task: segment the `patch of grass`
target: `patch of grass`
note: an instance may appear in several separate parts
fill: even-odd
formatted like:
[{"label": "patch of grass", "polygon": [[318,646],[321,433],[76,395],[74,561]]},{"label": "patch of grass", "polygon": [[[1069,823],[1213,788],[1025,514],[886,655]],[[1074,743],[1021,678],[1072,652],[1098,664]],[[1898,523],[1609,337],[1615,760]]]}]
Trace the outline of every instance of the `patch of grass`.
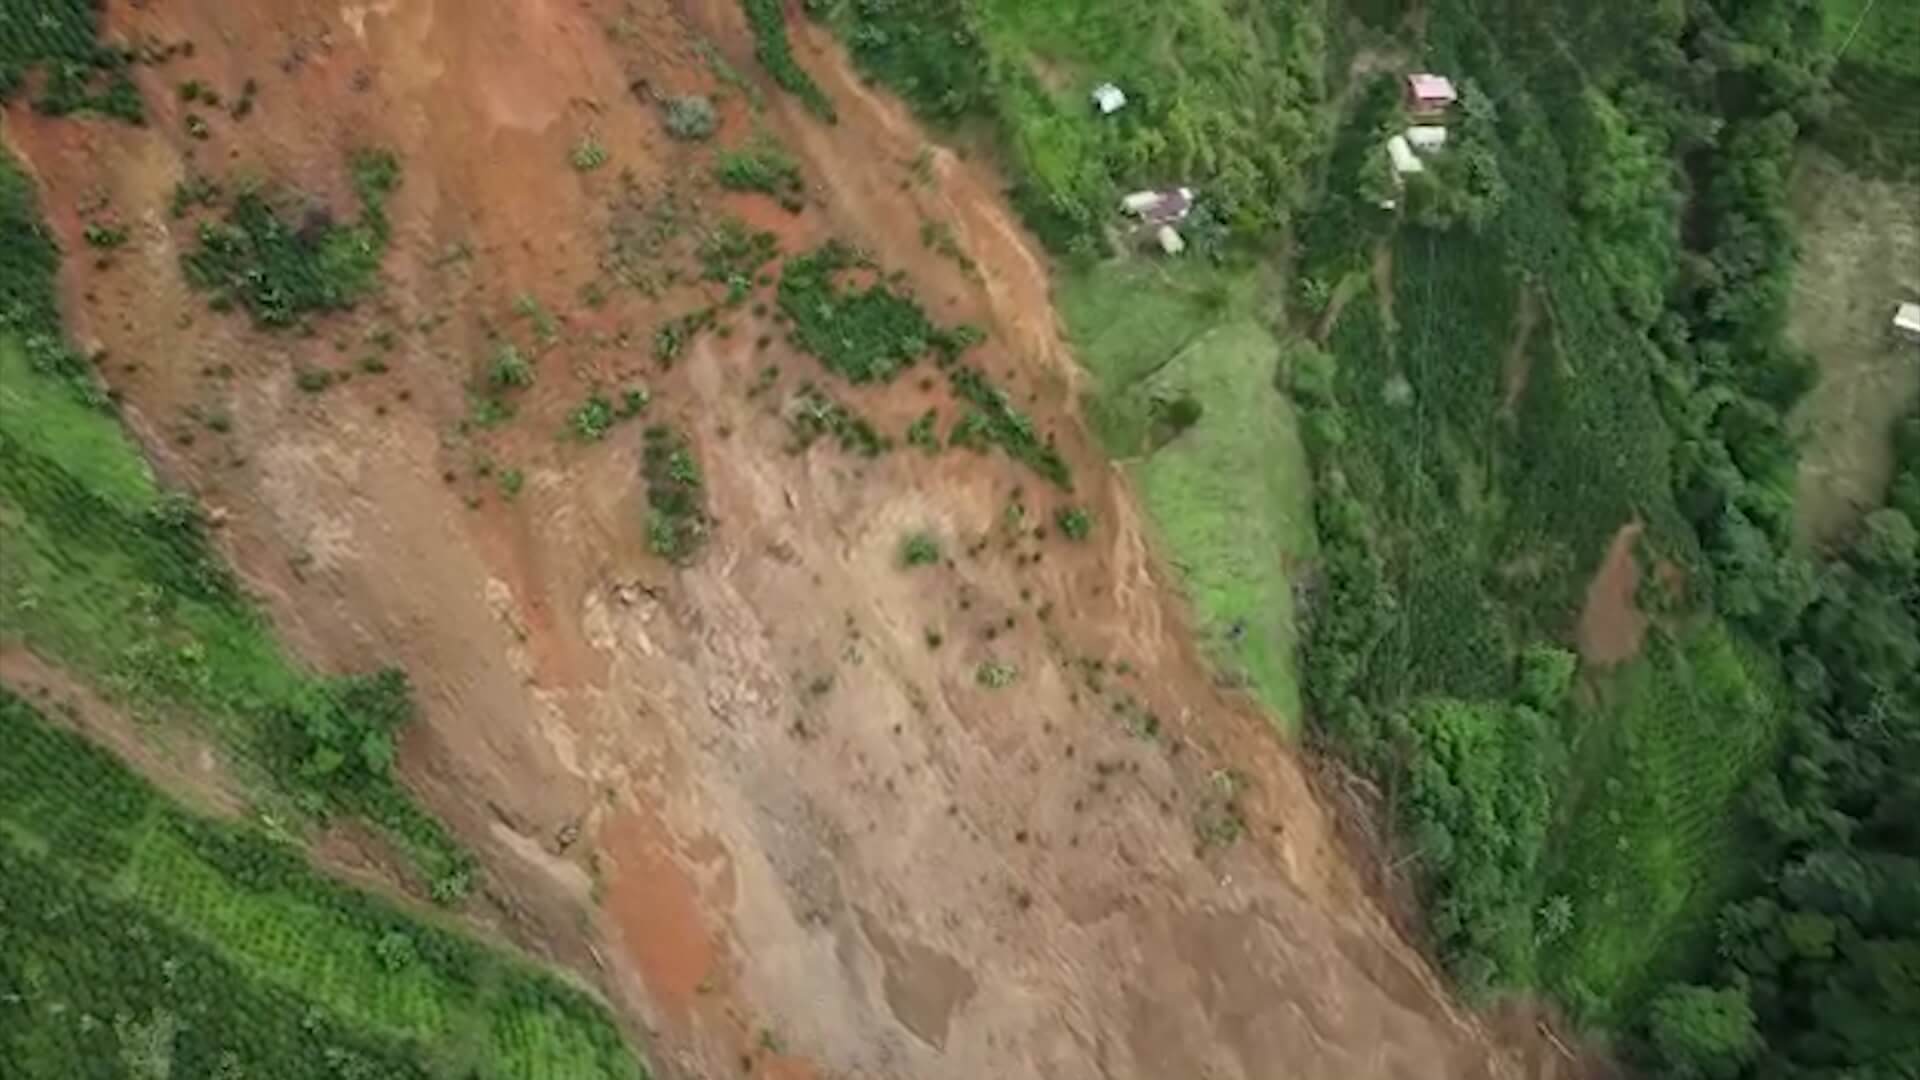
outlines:
[{"label": "patch of grass", "polygon": [[649,548],[656,554],[682,566],[692,560],[709,535],[711,523],[705,509],[705,489],[701,471],[685,438],[666,425],[653,425],[646,430],[643,467],[650,513],[648,524]]},{"label": "patch of grass", "polygon": [[788,426],[793,438],[793,449],[797,452],[804,451],[822,436],[833,436],[843,449],[870,458],[876,457],[891,448],[891,441],[866,420],[810,383],[803,383],[789,403],[786,412]]},{"label": "patch of grass", "polygon": [[363,211],[358,222],[339,225],[325,208],[299,207],[300,200],[288,194],[276,198],[250,187],[236,194],[221,220],[199,222],[194,248],[181,254],[183,272],[191,285],[212,295],[216,310],[237,304],[246,308],[260,325],[272,328],[290,327],[306,315],[348,309],[375,290],[389,232],[384,212],[385,199],[398,184],[398,162],[386,152],[366,151],[352,155],[350,166]]},{"label": "patch of grass", "polygon": [[427,1080],[452,1064],[528,1080],[555,1074],[604,1080],[641,1080],[645,1075],[601,1007],[582,993],[453,931],[317,875],[297,850],[255,828],[219,824],[184,813],[95,746],[46,722],[25,699],[0,688],[0,876],[0,903],[10,915],[0,933],[0,980],[32,991],[10,1004],[17,1021],[0,1027],[0,1057],[29,1076],[82,1076],[110,1063],[126,1065],[130,1075],[335,1077],[353,1075]]},{"label": "patch of grass", "polygon": [[906,567],[915,567],[938,564],[942,554],[939,540],[927,531],[917,531],[903,538],[900,545],[899,558],[902,565]]},{"label": "patch of grass", "polygon": [[906,432],[907,443],[929,454],[937,454],[943,446],[938,431],[938,410],[929,409],[911,423]]},{"label": "patch of grass", "polygon": [[516,345],[509,341],[501,341],[496,348],[493,359],[487,368],[487,384],[493,391],[506,391],[524,389],[532,386],[536,376],[534,367],[525,357]]},{"label": "patch of grass", "polygon": [[1091,534],[1094,521],[1089,511],[1080,507],[1061,507],[1055,515],[1056,524],[1062,534],[1069,539],[1077,542],[1086,540]]},{"label": "patch of grass", "polygon": [[703,95],[684,95],[667,99],[663,105],[665,123],[670,136],[685,141],[703,141],[711,137],[718,125],[717,113],[711,100]]},{"label": "patch of grass", "polygon": [[583,442],[597,442],[605,439],[616,424],[640,415],[650,405],[651,395],[645,388],[630,388],[623,391],[618,403],[596,389],[588,399],[569,413],[568,426],[574,437]]},{"label": "patch of grass", "polygon": [[754,36],[756,58],[782,88],[795,95],[811,113],[830,124],[838,120],[833,102],[793,57],[787,30],[783,0],[741,0]]},{"label": "patch of grass", "polygon": [[611,159],[608,151],[593,135],[587,135],[575,144],[569,153],[569,163],[576,172],[585,173],[595,171],[604,166]]},{"label": "patch of grass", "polygon": [[1012,685],[1018,678],[1018,669],[1010,663],[992,659],[979,663],[976,669],[976,682],[982,687],[994,690],[1003,689]]},{"label": "patch of grass", "polygon": [[791,320],[798,346],[818,357],[831,370],[856,383],[889,381],[919,360],[935,345],[936,331],[917,302],[877,281],[862,290],[843,289],[839,279],[853,271],[873,272],[871,261],[847,245],[831,242],[809,254],[786,260],[777,291],[780,310]]},{"label": "patch of grass", "polygon": [[957,423],[950,442],[978,449],[995,444],[1016,461],[1022,463],[1061,489],[1072,491],[1071,469],[1055,447],[1051,436],[1041,437],[1028,416],[1013,406],[1007,395],[978,370],[962,364],[952,364],[947,371],[956,395],[973,407]]},{"label": "patch of grass", "polygon": [[763,132],[740,149],[721,151],[716,158],[712,172],[717,182],[726,190],[759,192],[774,197],[785,209],[797,213],[803,206],[804,182],[797,163],[773,137]]}]

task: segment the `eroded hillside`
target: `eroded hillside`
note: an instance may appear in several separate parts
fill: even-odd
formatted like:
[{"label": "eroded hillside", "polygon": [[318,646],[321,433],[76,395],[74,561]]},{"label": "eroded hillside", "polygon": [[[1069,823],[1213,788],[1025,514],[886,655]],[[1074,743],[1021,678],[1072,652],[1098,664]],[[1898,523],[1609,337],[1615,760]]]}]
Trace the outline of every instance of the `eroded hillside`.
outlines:
[{"label": "eroded hillside", "polygon": [[[323,670],[405,669],[422,710],[398,758],[404,781],[482,857],[482,893],[519,939],[603,987],[669,1075],[906,1076],[1546,1076],[1571,1068],[1524,1020],[1505,1036],[1461,1009],[1384,913],[1305,771],[1252,704],[1215,683],[1192,642],[1132,502],[1073,412],[1077,376],[1050,306],[1046,265],[1013,221],[989,169],[930,142],[902,108],[860,84],[820,32],[794,24],[792,45],[838,113],[828,125],[764,77],[735,3],[194,3],[108,6],[111,37],[195,46],[133,74],[151,109],[145,128],[8,107],[5,143],[28,168],[61,248],[64,314],[163,478],[208,506],[217,540],[293,650]],[[310,234],[369,225],[350,154],[390,150],[400,171],[380,210],[384,257],[349,311],[321,304],[273,326],[281,301],[239,276],[182,273],[244,191],[271,192]],[[916,298],[936,326],[986,332],[959,360],[856,386],[803,349],[809,315],[776,284],[800,258],[837,239],[871,255],[837,286]],[[717,152],[770,147],[766,169],[797,165],[800,186],[733,192],[713,176]],[[718,101],[718,128],[707,141],[674,138],[665,103],[687,93]],[[673,483],[695,500],[681,540],[649,532]],[[979,452],[942,443],[983,414]],[[966,367],[1005,393],[967,401]]]}]

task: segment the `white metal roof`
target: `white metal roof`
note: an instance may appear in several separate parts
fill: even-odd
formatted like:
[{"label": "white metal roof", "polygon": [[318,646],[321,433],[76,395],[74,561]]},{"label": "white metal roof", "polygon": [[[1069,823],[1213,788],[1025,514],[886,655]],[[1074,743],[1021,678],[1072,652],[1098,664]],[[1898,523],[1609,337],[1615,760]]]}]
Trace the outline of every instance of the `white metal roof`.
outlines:
[{"label": "white metal roof", "polygon": [[1897,307],[1893,324],[1899,329],[1920,335],[1920,303],[1906,302],[1900,302]]},{"label": "white metal roof", "polygon": [[1387,149],[1395,171],[1400,174],[1424,173],[1425,166],[1414,152],[1406,136],[1397,134],[1388,139]]},{"label": "white metal roof", "polygon": [[1110,82],[1101,84],[1092,91],[1092,100],[1103,114],[1111,114],[1123,108],[1128,103],[1125,94],[1117,85]]}]

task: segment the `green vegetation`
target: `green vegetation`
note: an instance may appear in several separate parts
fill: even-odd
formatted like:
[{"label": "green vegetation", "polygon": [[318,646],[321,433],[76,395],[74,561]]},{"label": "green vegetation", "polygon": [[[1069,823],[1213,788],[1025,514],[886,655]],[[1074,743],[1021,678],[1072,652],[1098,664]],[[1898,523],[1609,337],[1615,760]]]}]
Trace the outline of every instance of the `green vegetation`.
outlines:
[{"label": "green vegetation", "polygon": [[605,165],[611,159],[608,151],[593,135],[587,135],[575,144],[569,154],[569,161],[574,171],[583,173],[595,171]]},{"label": "green vegetation", "polygon": [[254,827],[220,824],[185,813],[82,738],[54,728],[22,697],[0,685],[0,690],[0,900],[0,985],[8,987],[0,1031],[0,1057],[23,1076],[190,1076],[381,1077],[598,1078],[638,1080],[645,1075],[600,1007],[582,993],[453,932],[315,874],[299,850]]},{"label": "green vegetation", "polygon": [[368,825],[436,901],[455,903],[470,890],[473,864],[442,827],[408,798],[392,774],[396,735],[413,713],[406,677],[397,670],[328,678],[301,670],[275,644],[266,623],[216,555],[192,499],[161,490],[84,362],[65,345],[52,290],[58,254],[39,218],[26,177],[0,156],[0,524],[0,643],[30,648],[90,682],[137,719],[196,723],[259,813],[265,829],[208,822],[174,807],[100,749],[47,724],[35,707],[4,686],[0,693],[0,988],[0,1062],[24,1076],[184,1076],[600,1078],[636,1080],[645,1076],[603,1010],[584,994],[449,930],[318,876],[289,839],[311,822],[348,815]]},{"label": "green vegetation", "polygon": [[1010,457],[1028,467],[1061,489],[1072,491],[1070,467],[1056,449],[1051,436],[1041,438],[1029,417],[1013,406],[1005,392],[992,384],[982,372],[966,365],[955,363],[948,368],[949,378],[957,396],[972,407],[957,420],[949,438],[950,444],[982,450],[986,445],[997,445]]},{"label": "green vegetation", "polygon": [[906,432],[906,443],[930,454],[937,454],[942,447],[938,431],[938,411],[933,409],[929,409],[911,423]]},{"label": "green vegetation", "polygon": [[755,57],[782,88],[795,95],[810,112],[829,123],[837,121],[837,113],[832,102],[814,80],[793,58],[787,31],[784,0],[741,0],[756,41]]},{"label": "green vegetation", "polygon": [[994,690],[1003,689],[1013,684],[1018,679],[1018,670],[1012,665],[1002,661],[990,659],[979,664],[976,670],[976,682],[982,687]]},{"label": "green vegetation", "polygon": [[746,145],[736,150],[722,151],[716,158],[713,172],[717,182],[727,190],[760,192],[776,198],[789,212],[799,212],[803,206],[804,183],[798,165],[779,143],[769,135],[761,133]]},{"label": "green vegetation", "polygon": [[388,773],[393,733],[411,713],[399,672],[329,678],[303,671],[278,649],[264,622],[213,551],[193,500],[161,489],[116,421],[89,369],[64,343],[51,288],[58,255],[40,224],[27,180],[0,159],[0,456],[0,550],[0,640],[23,643],[104,684],[116,699],[138,712],[193,715],[258,776],[261,785],[301,813],[358,815],[381,830],[412,862],[437,892],[453,900],[466,890],[471,864],[439,824],[411,803]]},{"label": "green vegetation", "polygon": [[918,531],[905,536],[901,542],[899,556],[901,564],[906,567],[913,567],[938,564],[942,555],[938,539],[928,532]]},{"label": "green vegetation", "polygon": [[714,133],[718,125],[718,118],[712,101],[703,95],[686,95],[667,99],[663,105],[665,121],[668,132],[675,138],[685,141],[704,141]]},{"label": "green vegetation", "polygon": [[[842,0],[820,0],[807,6],[840,31],[859,66],[937,121],[992,120],[1015,176],[1014,202],[1040,237],[1055,251],[1093,252],[1103,246],[1101,231],[1123,191],[1166,182],[1188,183],[1201,191],[1209,213],[1244,236],[1263,235],[1286,224],[1299,199],[1301,173],[1319,150],[1318,107],[1325,61],[1324,3],[1224,6],[1210,0],[1173,0],[1150,7],[1081,0],[1037,4],[1013,0],[900,0],[884,4]],[[1100,116],[1088,98],[1094,85],[1118,77],[1130,104],[1116,115]]]},{"label": "green vegetation", "polygon": [[891,448],[891,441],[866,420],[810,383],[802,383],[786,410],[787,423],[793,438],[792,449],[796,452],[806,451],[822,436],[833,436],[843,449],[872,459]]},{"label": "green vegetation", "polygon": [[1241,269],[1186,262],[1170,267],[1115,262],[1068,274],[1060,291],[1061,307],[1081,360],[1094,377],[1085,412],[1109,451],[1127,463],[1192,602],[1212,662],[1258,695],[1284,729],[1294,730],[1300,716],[1293,575],[1315,555],[1309,479],[1292,406],[1272,390],[1281,352],[1272,335],[1253,318],[1260,277]]},{"label": "green vegetation", "polygon": [[711,524],[704,507],[704,486],[701,473],[690,446],[682,436],[666,425],[653,425],[646,430],[643,465],[650,511],[648,523],[649,546],[653,552],[677,564],[689,563],[709,534]]},{"label": "green vegetation", "polygon": [[1074,542],[1084,541],[1092,534],[1093,521],[1090,511],[1079,507],[1062,507],[1055,515],[1056,524],[1063,535]]},{"label": "green vegetation", "polygon": [[89,111],[139,125],[145,122],[145,107],[128,70],[137,58],[134,52],[99,42],[97,32],[101,6],[98,0],[15,0],[0,6],[0,103],[4,103],[27,85],[30,75],[39,73],[42,87],[32,103],[38,112],[55,116]]},{"label": "green vegetation", "polygon": [[939,335],[917,303],[909,296],[897,293],[879,281],[860,291],[842,290],[838,278],[855,269],[870,274],[876,269],[868,258],[844,244],[833,241],[811,253],[786,260],[777,291],[780,310],[790,319],[797,346],[817,356],[831,370],[856,383],[889,381],[914,364],[945,335]]},{"label": "green vegetation", "polygon": [[592,392],[585,402],[569,412],[568,427],[574,437],[583,442],[597,442],[605,439],[616,424],[640,415],[651,402],[651,393],[644,388],[630,388],[623,391],[618,404],[598,390]]},{"label": "green vegetation", "polygon": [[[383,205],[399,182],[398,160],[385,151],[360,151],[351,156],[350,165],[362,212],[358,222],[340,225],[324,210],[302,209],[302,199],[291,195],[277,197],[246,187],[235,195],[223,220],[199,222],[195,248],[182,254],[183,272],[191,285],[213,294],[213,306],[219,310],[239,302],[265,327],[289,327],[310,313],[345,310],[374,291],[390,233]],[[204,197],[218,202],[218,193]],[[176,208],[188,203],[176,198]]]},{"label": "green vegetation", "polygon": [[1838,56],[1831,76],[1834,93],[1830,111],[1819,119],[1816,136],[1857,168],[1876,173],[1920,178],[1920,3],[1915,0],[1832,0],[1819,8],[1825,44]]},{"label": "green vegetation", "polygon": [[[1058,290],[1067,324],[1094,380],[1086,411],[1102,441],[1131,466],[1214,643],[1250,642],[1239,663],[1263,698],[1291,711],[1291,603],[1302,599],[1301,675],[1315,735],[1381,780],[1444,959],[1469,991],[1541,987],[1677,1076],[1751,1075],[1763,1061],[1857,1070],[1912,1054],[1913,996],[1892,903],[1915,840],[1890,823],[1912,816],[1890,786],[1917,722],[1900,703],[1920,665],[1906,578],[1879,579],[1873,616],[1843,629],[1813,613],[1859,610],[1792,543],[1794,452],[1782,418],[1808,386],[1809,365],[1781,339],[1794,249],[1784,184],[1797,139],[1811,132],[1864,168],[1898,172],[1916,166],[1912,0],[1611,5],[1435,0],[1410,21],[1391,3],[1358,11],[1173,3],[1144,16],[1126,6],[911,0],[886,4],[815,3],[867,71],[939,118],[993,120],[1029,223],[1068,261]],[[1237,239],[1292,226],[1291,276],[1226,246],[1173,265],[1090,259],[1119,191],[1185,181]],[[1362,74],[1324,94],[1317,80],[1361,51],[1401,51],[1462,86],[1447,150],[1396,194],[1380,143],[1405,123],[1396,74]],[[1579,660],[1570,651],[1592,579],[1616,535],[1632,543],[1638,609],[1593,614],[1629,628],[1629,655]],[[1753,826],[1742,805],[1775,803],[1767,777],[1784,737],[1795,756],[1778,783],[1789,791],[1826,776],[1788,823],[1822,822],[1823,836]],[[1874,692],[1839,709],[1807,688],[1870,656]],[[1084,94],[1104,77],[1119,77],[1132,102],[1116,116],[1094,116]],[[1875,560],[1909,548],[1899,521],[1873,515]],[[1225,810],[1195,822],[1203,846],[1236,830]],[[1727,967],[1712,992],[1661,992],[1667,981],[1702,977]],[[1316,499],[1309,536],[1299,442],[1310,450]],[[1721,909],[1761,886],[1766,907]],[[963,416],[954,441],[972,442],[982,422]],[[1842,51],[1828,95],[1826,49]]]}]

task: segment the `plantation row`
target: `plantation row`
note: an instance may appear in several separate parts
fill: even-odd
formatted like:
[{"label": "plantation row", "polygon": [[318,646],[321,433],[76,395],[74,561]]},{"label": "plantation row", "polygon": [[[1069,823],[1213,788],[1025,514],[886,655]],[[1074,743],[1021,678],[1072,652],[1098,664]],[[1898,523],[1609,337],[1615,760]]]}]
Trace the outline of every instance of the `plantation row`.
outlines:
[{"label": "plantation row", "polygon": [[[1863,625],[1807,624],[1816,612],[1843,610],[1829,578],[1791,545],[1794,453],[1782,419],[1809,383],[1809,363],[1781,339],[1793,255],[1784,184],[1796,138],[1824,93],[1816,11],[1802,4],[1700,5],[1666,22],[1621,7],[1511,2],[1429,7],[1429,61],[1465,82],[1455,135],[1492,156],[1479,167],[1479,199],[1434,219],[1410,192],[1402,219],[1376,209],[1366,173],[1382,133],[1400,123],[1390,86],[1363,87],[1334,141],[1322,203],[1300,224],[1300,302],[1317,321],[1336,292],[1345,299],[1322,349],[1298,347],[1288,367],[1315,461],[1325,573],[1303,662],[1316,722],[1333,745],[1391,783],[1403,843],[1422,880],[1441,953],[1466,987],[1546,986],[1586,1022],[1612,1027],[1666,1076],[1735,1076],[1757,1067],[1865,1066],[1914,1052],[1911,994],[1863,1009],[1858,1026],[1814,1002],[1858,995],[1893,962],[1869,940],[1887,928],[1876,908],[1833,902],[1800,883],[1764,910],[1720,907],[1760,881],[1840,872],[1831,860],[1801,871],[1791,860],[1809,836],[1772,821],[1788,842],[1755,847],[1746,804],[1779,805],[1769,775],[1783,737],[1832,755],[1819,689],[1871,656],[1878,688],[1910,685],[1881,665],[1920,654],[1910,609]],[[1617,672],[1588,671],[1595,694],[1567,694],[1577,661],[1561,649],[1607,541],[1627,521],[1640,522],[1638,607],[1654,615],[1641,656]],[[1911,517],[1869,519],[1874,566],[1912,567]],[[1864,751],[1891,760],[1920,727],[1920,712],[1882,695],[1871,706],[1896,734]],[[1757,949],[1812,949],[1787,978],[1781,950],[1763,968],[1737,931],[1759,920],[1775,936]],[[1381,245],[1391,246],[1393,296],[1378,295],[1369,272]],[[1779,913],[1794,904],[1825,921],[1813,941]],[[1722,965],[1738,970],[1713,989],[1669,985]],[[1682,154],[1696,195],[1682,233]]]},{"label": "plantation row", "polygon": [[36,70],[44,80],[34,108],[53,116],[92,110],[132,123],[144,122],[145,109],[128,73],[133,55],[98,42],[96,29],[102,0],[0,0],[0,102],[6,101],[21,89]]},{"label": "plantation row", "polygon": [[250,829],[217,825],[182,814],[97,747],[50,726],[28,701],[0,686],[0,852],[0,996],[0,1057],[28,1076],[168,1075],[233,1076],[628,1078],[642,1075],[598,1007],[568,987],[314,874],[299,852]]}]

